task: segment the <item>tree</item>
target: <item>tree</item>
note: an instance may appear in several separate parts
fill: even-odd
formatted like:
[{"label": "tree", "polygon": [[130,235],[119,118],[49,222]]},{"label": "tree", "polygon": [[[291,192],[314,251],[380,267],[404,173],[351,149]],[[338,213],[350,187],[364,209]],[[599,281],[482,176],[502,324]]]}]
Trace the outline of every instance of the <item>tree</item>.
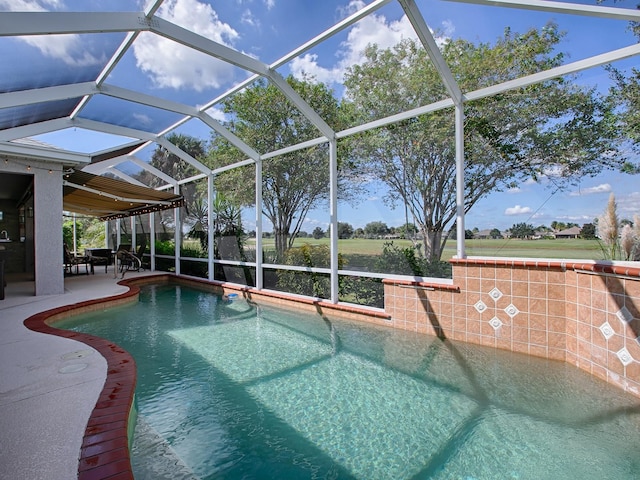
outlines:
[{"label": "tree", "polygon": [[[195,167],[160,145],[158,145],[154,151],[149,164],[177,180],[185,179],[200,173]],[[205,155],[205,145],[203,141],[188,135],[171,133],[165,139],[198,161]],[[197,207],[202,201],[202,192],[197,192],[197,183],[190,182],[180,186],[180,193],[185,197],[185,205]],[[143,183],[151,187],[157,187],[166,183],[148,171],[144,170],[136,176]],[[193,227],[200,219],[192,214],[188,207],[181,207],[183,213],[180,217],[181,222],[185,221],[185,217],[189,217],[188,222]],[[177,232],[182,233],[182,225],[176,227]]]},{"label": "tree", "polygon": [[[64,220],[63,225],[63,241],[71,250],[77,246],[79,247],[83,233],[84,228],[83,227],[82,222],[74,219]],[[74,244],[74,223],[75,225],[75,232],[76,244]]]},{"label": "tree", "polygon": [[325,233],[323,229],[320,227],[315,227],[312,233],[312,237],[317,240],[325,237]]},{"label": "tree", "polygon": [[352,237],[354,232],[353,226],[348,223],[342,222],[338,222],[337,231],[338,229],[338,238],[341,239],[347,239]]},{"label": "tree", "polygon": [[465,231],[465,239],[472,239],[474,238],[474,234],[473,230],[467,229]]},{"label": "tree", "polygon": [[[263,213],[273,225],[277,258],[282,259],[287,248],[291,248],[308,212],[327,202],[329,194],[329,146],[325,143],[266,160],[262,164],[263,186]],[[223,106],[225,112],[233,118],[224,123],[226,127],[258,152],[262,153],[275,151],[319,136],[319,131],[282,93],[276,86],[265,81],[259,81],[224,101]],[[341,116],[338,102],[329,88],[322,84],[298,80],[288,76],[287,81],[308,104],[333,128],[339,130],[341,123]],[[217,177],[217,188],[226,192],[230,198],[242,205],[254,205],[255,169],[244,167],[227,171]],[[221,136],[213,135],[206,163],[212,167],[221,167],[247,158]],[[357,188],[344,186],[349,182],[349,168],[345,162],[339,162],[339,190],[345,200],[356,193]]]},{"label": "tree", "polygon": [[[618,119],[623,134],[627,139],[631,141],[637,151],[640,151],[640,69],[633,68],[627,77],[619,70],[613,68],[609,68],[610,73],[616,85],[610,89],[610,95],[611,101],[619,107]],[[628,169],[637,174],[638,166],[628,165]]]},{"label": "tree", "polygon": [[581,238],[586,239],[593,239],[597,238],[596,235],[596,228],[594,224],[592,223],[587,223],[583,225],[583,226],[580,233]]},{"label": "tree", "polygon": [[[465,213],[489,193],[513,186],[526,179],[537,179],[553,167],[563,175],[554,182],[559,185],[621,165],[614,157],[612,143],[615,136],[609,103],[602,100],[595,92],[578,86],[568,78],[561,78],[465,103]],[[406,205],[422,234],[425,255],[432,261],[440,260],[446,241],[445,233],[456,217],[456,181],[454,111],[441,110],[362,134],[353,140],[352,152],[372,174],[376,174],[391,190],[386,200],[393,206],[396,199]],[[350,68],[345,78],[346,98],[353,103],[352,110],[364,122],[439,101],[448,96],[444,86],[423,48],[410,40],[405,40],[392,49],[382,50],[371,44],[365,51],[366,62]],[[462,90],[466,92],[559,66],[564,55],[555,52],[561,35],[554,24],[541,29],[518,34],[509,30],[493,45],[456,40],[446,43],[442,52]]]},{"label": "tree", "polygon": [[415,224],[411,223],[407,223],[397,228],[396,231],[401,237],[407,239],[414,238],[418,230]]},{"label": "tree", "polygon": [[379,221],[375,221],[369,223],[364,226],[364,232],[367,237],[373,238],[383,236],[389,234],[389,229],[386,223]]},{"label": "tree", "polygon": [[500,230],[496,228],[495,228],[491,230],[489,235],[490,235],[491,238],[496,239],[503,238],[503,236]]},{"label": "tree", "polygon": [[511,237],[525,239],[530,238],[534,235],[535,231],[533,225],[524,223],[519,223],[513,225],[510,229]]}]

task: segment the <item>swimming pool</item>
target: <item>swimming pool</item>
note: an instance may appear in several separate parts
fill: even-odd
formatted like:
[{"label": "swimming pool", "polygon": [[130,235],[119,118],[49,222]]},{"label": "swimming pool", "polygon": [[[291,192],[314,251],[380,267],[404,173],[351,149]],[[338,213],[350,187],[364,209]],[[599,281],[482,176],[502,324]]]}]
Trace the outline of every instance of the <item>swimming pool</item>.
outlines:
[{"label": "swimming pool", "polygon": [[138,304],[74,318],[57,325],[111,339],[135,356],[138,370],[137,402],[138,418],[132,450],[132,462],[136,479],[230,479],[247,478],[415,479],[635,479],[640,468],[640,406],[637,399],[566,364],[339,319],[250,304],[241,298],[228,301],[219,296],[189,288],[163,285],[143,287]]}]

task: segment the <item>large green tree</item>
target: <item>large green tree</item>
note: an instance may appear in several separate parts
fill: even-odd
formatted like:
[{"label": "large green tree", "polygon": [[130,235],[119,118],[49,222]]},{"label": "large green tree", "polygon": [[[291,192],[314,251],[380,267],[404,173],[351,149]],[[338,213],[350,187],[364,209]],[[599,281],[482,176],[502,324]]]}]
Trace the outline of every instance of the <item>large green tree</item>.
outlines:
[{"label": "large green tree", "polygon": [[[263,181],[263,213],[272,224],[278,258],[282,259],[286,250],[292,246],[309,211],[326,203],[329,195],[329,155],[327,143],[264,160],[262,169]],[[261,154],[278,150],[321,136],[320,132],[283,94],[277,87],[267,81],[260,81],[224,101],[223,109],[232,118],[224,124],[228,129]],[[310,81],[301,81],[288,76],[287,82],[333,129],[338,130],[342,124],[339,103],[329,88],[322,84]],[[254,205],[255,168],[244,167],[230,170],[218,176],[216,180],[217,189],[225,192],[229,199],[243,205]],[[220,136],[214,135],[210,143],[207,162],[213,168],[243,160],[247,157]],[[345,184],[349,178],[344,164],[338,165],[342,172],[340,183]],[[340,188],[343,195],[353,194],[354,189]]]},{"label": "large green tree", "polygon": [[[464,139],[465,143],[465,212],[469,211],[475,203],[492,192],[513,186],[528,178],[538,178],[554,170],[556,185],[620,166],[612,145],[615,132],[609,103],[602,101],[595,92],[576,85],[571,78],[560,78],[465,103]],[[400,202],[406,205],[422,235],[425,255],[430,261],[440,260],[446,241],[445,233],[456,219],[456,182],[454,109],[444,109],[362,134],[352,142],[352,154],[361,159],[365,167],[387,184],[390,190],[387,200],[393,205]],[[405,40],[391,49],[383,50],[372,44],[365,50],[366,62],[351,67],[345,78],[346,96],[357,121],[367,121],[436,102],[447,97],[444,85],[422,46],[411,40]],[[540,30],[533,29],[522,34],[508,30],[493,44],[453,40],[442,46],[442,53],[463,92],[469,92],[558,66],[564,61],[557,48],[561,35],[552,23]]]}]

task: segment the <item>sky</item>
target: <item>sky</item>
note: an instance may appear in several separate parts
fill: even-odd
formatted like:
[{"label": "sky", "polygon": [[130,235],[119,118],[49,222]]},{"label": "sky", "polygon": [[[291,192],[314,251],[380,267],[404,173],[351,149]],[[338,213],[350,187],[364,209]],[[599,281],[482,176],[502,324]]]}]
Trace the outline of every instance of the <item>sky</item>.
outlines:
[{"label": "sky", "polygon": [[[200,34],[270,64],[368,3],[358,0],[228,0],[221,2],[198,0],[166,0],[157,13],[161,17],[194,30]],[[604,211],[611,193],[615,194],[620,218],[630,218],[640,214],[640,177],[607,172],[593,178],[584,178],[579,186],[563,191],[554,191],[545,177],[538,182],[526,182],[509,191],[492,194],[475,205],[466,217],[466,228],[505,230],[518,222],[549,226],[554,221],[582,224],[591,222]],[[460,38],[475,42],[494,42],[507,27],[520,32],[555,21],[566,34],[558,49],[568,54],[568,63],[636,43],[626,21],[492,7],[450,1],[416,0],[438,41]],[[247,73],[151,34],[143,33],[108,78],[108,83],[196,106],[203,105],[246,77]],[[393,2],[278,69],[283,76],[309,74],[330,86],[339,97],[343,92],[341,83],[346,68],[362,61],[362,49],[371,42],[388,48],[404,38],[415,38],[415,34],[398,3]],[[15,41],[15,59],[36,50],[47,67],[66,68],[67,76],[78,70],[93,77],[122,39],[122,35],[111,34],[90,38],[79,35],[50,38],[33,37]],[[107,98],[94,100],[80,116],[97,119],[111,111],[115,122],[150,131],[159,131],[178,120],[179,116],[150,108],[132,109],[122,101]],[[405,224],[404,208],[392,210],[383,203],[384,187],[372,185],[368,194],[358,206],[339,205],[339,220],[359,228],[372,221],[384,221],[389,227]],[[145,3],[132,0],[0,0],[0,10],[140,10]],[[123,139],[74,129],[38,136],[39,140],[67,149],[84,152],[98,151],[118,144]],[[610,84],[607,72],[598,67],[580,74],[577,81],[605,93]],[[329,220],[326,208],[310,212],[303,230],[311,232],[315,226],[327,227]],[[178,128],[178,132],[209,140],[210,131],[206,125],[192,121]],[[609,1],[603,5],[634,8],[638,0]],[[640,64],[640,58],[636,57],[614,65],[624,70]],[[208,111],[217,120],[225,120],[224,114],[215,108]],[[148,159],[152,149],[139,155]],[[595,0],[580,3],[595,5]],[[251,218],[246,227],[251,230]]]}]

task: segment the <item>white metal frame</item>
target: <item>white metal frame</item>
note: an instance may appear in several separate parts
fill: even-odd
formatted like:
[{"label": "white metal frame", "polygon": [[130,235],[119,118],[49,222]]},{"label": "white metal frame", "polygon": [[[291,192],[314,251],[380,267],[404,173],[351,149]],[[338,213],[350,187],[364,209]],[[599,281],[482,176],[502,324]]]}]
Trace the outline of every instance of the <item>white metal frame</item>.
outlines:
[{"label": "white metal frame", "polygon": [[[326,143],[329,147],[330,183],[331,268],[311,270],[331,274],[331,302],[338,303],[338,274],[361,275],[361,272],[338,271],[337,213],[337,140],[423,114],[453,107],[455,112],[455,134],[457,177],[457,257],[464,258],[464,103],[627,58],[640,55],[640,43],[514,80],[469,92],[462,92],[441,54],[421,10],[414,0],[396,0],[404,11],[437,70],[449,95],[447,99],[341,131],[336,133],[288,84],[276,69],[395,0],[376,0],[290,52],[270,65],[172,23],[155,15],[164,0],[152,0],[143,12],[109,12],[87,13],[65,12],[0,12],[1,36],[127,32],[126,37],[95,81],[0,94],[0,108],[16,107],[50,101],[84,97],[69,117],[12,128],[0,131],[0,154],[25,156],[76,165],[86,165],[85,170],[94,173],[109,172],[134,183],[133,179],[115,167],[129,160],[167,183],[160,188],[179,192],[180,185],[207,177],[208,187],[207,205],[212,212],[215,174],[245,165],[255,165],[256,251],[257,288],[262,289],[262,269],[275,266],[262,264],[262,161],[287,153]],[[202,106],[194,107],[108,84],[106,80],[141,32],[150,32],[253,73],[249,78]],[[295,105],[318,130],[319,137],[277,151],[257,152],[209,115],[207,111],[235,93],[250,85],[258,78],[268,79]],[[145,142],[128,155],[89,165],[91,156],[70,152],[54,151],[14,142],[19,139],[73,127],[82,128],[136,139]],[[182,118],[164,131],[151,133],[92,120],[81,119],[79,115],[92,97],[97,95],[104,95],[180,114]],[[247,156],[245,160],[223,168],[212,170],[165,139],[165,135],[192,119],[198,119],[222,136]],[[543,0],[448,0],[458,2],[576,15],[593,16],[628,21],[640,21],[640,11],[625,8],[565,3]],[[199,174],[189,179],[176,180],[139,159],[135,154],[150,144],[161,145],[198,170]],[[175,244],[176,273],[180,273],[180,212],[176,208],[174,219],[176,225]],[[209,244],[209,273],[213,280],[213,233],[210,227]],[[151,241],[152,269],[155,265],[155,248]],[[151,231],[155,231],[155,222],[151,219]]]}]

